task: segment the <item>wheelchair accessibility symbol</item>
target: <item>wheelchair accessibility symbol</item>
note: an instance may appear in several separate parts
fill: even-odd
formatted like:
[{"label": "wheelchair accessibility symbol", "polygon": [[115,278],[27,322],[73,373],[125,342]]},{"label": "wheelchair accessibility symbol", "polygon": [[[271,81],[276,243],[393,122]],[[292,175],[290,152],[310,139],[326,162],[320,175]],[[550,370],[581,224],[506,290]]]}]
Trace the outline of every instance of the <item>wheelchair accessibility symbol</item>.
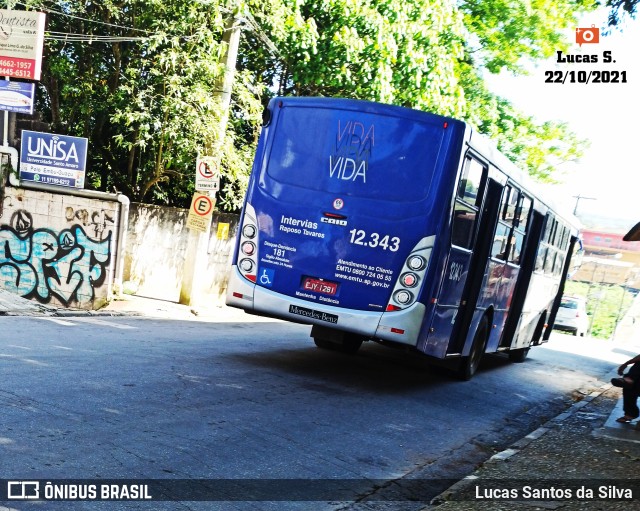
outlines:
[{"label": "wheelchair accessibility symbol", "polygon": [[266,287],[271,287],[273,283],[274,278],[275,270],[267,269],[262,269],[260,275],[258,279],[259,284]]}]

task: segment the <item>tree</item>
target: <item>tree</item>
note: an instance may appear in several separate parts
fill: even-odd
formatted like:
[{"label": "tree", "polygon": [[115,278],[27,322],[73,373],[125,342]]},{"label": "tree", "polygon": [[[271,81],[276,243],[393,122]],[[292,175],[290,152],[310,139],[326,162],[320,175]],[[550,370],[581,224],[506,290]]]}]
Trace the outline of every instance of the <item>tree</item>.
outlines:
[{"label": "tree", "polygon": [[[298,0],[285,21],[286,31],[273,34],[280,56],[260,54],[251,62],[265,82],[276,84],[280,94],[337,96],[372,100],[437,111],[453,115],[461,114],[462,90],[455,75],[456,62],[462,56],[464,32],[460,14],[452,3],[424,0],[383,0],[358,2],[351,0],[326,0],[308,1]],[[260,18],[260,25],[271,31],[269,19]],[[245,46],[244,50],[252,54],[252,49]]]},{"label": "tree", "polygon": [[638,0],[606,0],[604,5],[610,9],[608,18],[609,26],[614,27],[619,27],[627,16],[634,18],[636,17],[638,5]]},{"label": "tree", "polygon": [[551,3],[546,0],[464,0],[458,5],[463,13],[465,26],[473,36],[467,40],[467,55],[476,56],[477,63],[490,72],[497,73],[504,69],[514,72],[522,72],[522,59],[538,60],[550,57],[558,50],[566,51],[567,43],[562,34],[563,29],[574,27],[579,13],[592,10],[596,7],[593,0],[563,0]]},{"label": "tree", "polygon": [[[358,2],[347,0],[299,0],[288,21],[293,28],[277,36],[278,56],[261,53],[250,60],[265,82],[277,84],[279,94],[339,96],[387,102],[466,119],[495,140],[503,152],[539,180],[553,180],[554,167],[560,163],[578,159],[587,144],[575,136],[565,123],[539,122],[515,110],[510,103],[488,91],[482,72],[521,71],[522,58],[537,59],[550,56],[553,52],[566,46],[561,36],[562,30],[576,22],[576,14],[594,6],[585,0],[564,0],[551,6],[541,1],[468,0],[459,4],[426,0],[373,0]],[[265,27],[269,30],[268,20],[261,20]]]},{"label": "tree", "polygon": [[[578,158],[583,146],[564,124],[539,122],[516,111],[508,102],[487,90],[482,73],[504,70],[520,71],[521,58],[539,59],[562,47],[561,28],[572,25],[578,12],[594,7],[585,0],[562,0],[558,2],[487,0],[442,1],[436,0],[194,0],[106,0],[102,2],[54,0],[48,16],[48,29],[38,107],[57,132],[90,138],[88,185],[101,190],[119,189],[135,200],[187,207],[194,187],[195,157],[215,149],[220,155],[223,187],[218,204],[229,211],[240,207],[260,127],[262,107],[273,94],[341,96],[387,102],[465,119],[495,139],[506,154],[538,178],[551,180],[556,162]],[[242,16],[243,34],[231,114],[223,141],[218,133],[222,38],[226,20],[237,9]]]},{"label": "tree", "polygon": [[[224,48],[221,42],[226,14],[230,12],[224,2],[206,1],[114,0],[105,2],[58,2],[59,9],[51,11],[48,18],[48,29],[55,39],[47,41],[39,107],[44,112],[54,131],[88,137],[90,141],[88,181],[93,187],[103,190],[119,189],[136,200],[187,206],[192,192],[197,153],[206,154],[215,146],[222,152],[228,193],[222,192],[222,203],[233,209],[240,204],[234,185],[248,174],[247,163],[251,159],[244,147],[234,145],[237,124],[231,123],[225,142],[218,140],[217,125],[220,113],[218,88],[222,70],[219,60]],[[259,126],[261,86],[252,84],[251,77],[244,74],[236,83],[235,113],[244,120],[242,129]]]}]

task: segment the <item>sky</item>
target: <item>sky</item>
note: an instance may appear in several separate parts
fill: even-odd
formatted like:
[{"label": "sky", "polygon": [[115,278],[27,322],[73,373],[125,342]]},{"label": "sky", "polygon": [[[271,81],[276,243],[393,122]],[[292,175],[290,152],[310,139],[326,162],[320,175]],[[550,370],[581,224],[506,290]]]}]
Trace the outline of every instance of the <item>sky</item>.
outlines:
[{"label": "sky", "polygon": [[[577,45],[574,28],[567,33],[571,44],[568,51],[570,55],[597,55],[598,63],[557,63],[557,56],[536,63],[528,76],[514,76],[503,74],[489,79],[490,87],[498,94],[508,99],[519,109],[540,121],[555,120],[567,122],[572,130],[580,137],[590,140],[591,145],[578,163],[566,162],[556,168],[562,172],[554,176],[563,184],[544,187],[545,191],[575,209],[578,194],[584,198],[578,200],[577,216],[601,216],[623,221],[633,226],[640,218],[640,64],[636,51],[640,46],[640,20],[627,20],[621,30],[605,34],[607,11],[598,11],[582,17],[577,27],[600,28],[599,43]],[[627,83],[569,83],[570,77],[563,83],[545,83],[545,71],[561,71],[563,77],[570,71],[582,71],[625,71]],[[606,50],[611,52],[612,62],[604,63],[603,54]]]}]

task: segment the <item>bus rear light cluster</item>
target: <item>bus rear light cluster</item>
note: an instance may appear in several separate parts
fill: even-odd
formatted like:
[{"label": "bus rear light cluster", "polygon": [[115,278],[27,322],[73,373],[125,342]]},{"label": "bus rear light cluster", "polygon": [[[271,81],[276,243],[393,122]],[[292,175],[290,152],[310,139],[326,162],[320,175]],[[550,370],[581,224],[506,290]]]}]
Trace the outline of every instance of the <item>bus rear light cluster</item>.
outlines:
[{"label": "bus rear light cluster", "polygon": [[420,289],[424,281],[432,248],[435,241],[435,236],[430,236],[422,239],[414,248],[406,259],[399,277],[392,292],[390,301],[387,305],[386,310],[388,312],[398,311],[407,308],[415,303],[419,295]]},{"label": "bus rear light cluster", "polygon": [[243,219],[243,224],[240,230],[240,252],[238,256],[238,268],[243,277],[250,281],[255,283],[256,279],[258,260],[257,240],[258,230],[255,211],[249,203],[246,203]]},{"label": "bus rear light cluster", "polygon": [[254,269],[254,264],[252,260],[247,258],[245,258],[240,261],[239,265],[241,270],[245,273],[249,273],[253,271]]}]

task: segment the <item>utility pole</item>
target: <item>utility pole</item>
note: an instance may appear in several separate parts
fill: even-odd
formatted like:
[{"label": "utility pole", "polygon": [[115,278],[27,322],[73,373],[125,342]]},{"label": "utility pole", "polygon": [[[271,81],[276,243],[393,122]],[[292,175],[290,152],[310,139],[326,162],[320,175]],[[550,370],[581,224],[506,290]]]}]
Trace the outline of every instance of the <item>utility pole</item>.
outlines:
[{"label": "utility pole", "polygon": [[573,196],[576,200],[575,206],[573,212],[574,215],[576,215],[580,199],[592,200],[596,200],[596,198],[581,196],[579,193],[577,196]]},{"label": "utility pole", "polygon": [[[4,113],[3,124],[3,140],[2,144],[5,149],[9,146],[8,138],[9,124],[9,111],[5,109]],[[14,4],[14,0],[7,0],[6,4],[8,10],[13,10]],[[5,80],[10,80],[9,76],[5,76]],[[6,179],[6,176],[2,176],[2,179]]]},{"label": "utility pole", "polygon": [[241,19],[236,10],[227,22],[223,37],[223,43],[225,46],[225,53],[222,58],[225,64],[222,80],[219,80],[216,92],[220,99],[220,103],[222,111],[217,142],[218,146],[221,146],[225,136],[228,121],[231,96],[235,74],[241,31]]},{"label": "utility pole", "polygon": [[[228,121],[231,96],[235,73],[241,30],[240,18],[236,8],[226,24],[222,43],[225,47],[225,52],[221,59],[224,64],[224,72],[216,87],[216,95],[220,100],[221,113],[217,135],[212,152],[218,162],[226,131]],[[179,303],[191,306],[195,305],[197,301],[196,285],[203,280],[199,277],[205,268],[207,261],[207,253],[210,236],[211,226],[209,221],[205,232],[190,231],[184,265],[180,294]]]}]

